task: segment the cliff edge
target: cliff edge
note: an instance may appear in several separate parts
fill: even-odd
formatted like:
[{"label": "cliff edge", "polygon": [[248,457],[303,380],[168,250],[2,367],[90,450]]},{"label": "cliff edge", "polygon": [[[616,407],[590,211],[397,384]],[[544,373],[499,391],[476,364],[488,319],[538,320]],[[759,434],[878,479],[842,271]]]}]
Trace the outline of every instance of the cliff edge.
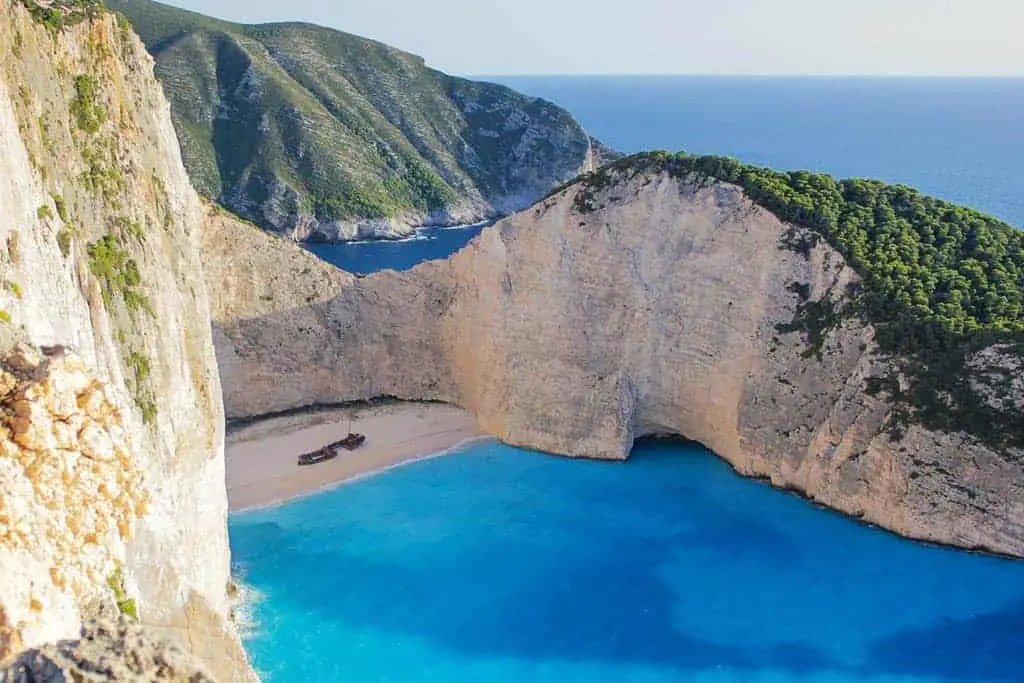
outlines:
[{"label": "cliff edge", "polygon": [[[387,396],[448,401],[473,411],[483,428],[509,443],[570,456],[625,459],[635,439],[649,435],[677,435],[703,443],[747,476],[763,477],[831,507],[913,538],[1024,556],[1024,452],[1012,439],[994,444],[985,433],[953,421],[946,429],[908,410],[898,391],[912,388],[913,368],[890,349],[870,316],[842,313],[875,274],[858,270],[821,234],[784,220],[751,198],[753,191],[657,158],[632,160],[570,185],[529,209],[496,224],[447,261],[425,263],[408,272],[384,272],[335,282],[334,295],[304,305],[294,300],[220,321],[217,348],[228,418],[252,416],[302,406]],[[994,377],[1017,361],[1012,347],[995,345],[976,357]],[[995,402],[1020,400],[1003,394]]]},{"label": "cliff edge", "polygon": [[81,623],[101,604],[115,602],[153,638],[175,641],[220,680],[247,680],[253,677],[229,616],[229,571],[223,453],[223,410],[209,326],[209,312],[198,249],[203,210],[184,170],[168,107],[153,73],[153,62],[131,29],[90,2],[26,3],[5,1],[0,6],[0,208],[0,396],[3,406],[0,458],[4,494],[0,512],[0,661],[18,650],[79,637]]}]

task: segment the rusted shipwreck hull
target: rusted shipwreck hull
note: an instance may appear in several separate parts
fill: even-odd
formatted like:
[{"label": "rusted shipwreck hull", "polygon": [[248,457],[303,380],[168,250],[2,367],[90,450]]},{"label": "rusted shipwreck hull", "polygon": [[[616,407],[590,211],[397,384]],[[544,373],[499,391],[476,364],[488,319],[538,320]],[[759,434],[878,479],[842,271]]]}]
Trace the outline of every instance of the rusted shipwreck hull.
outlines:
[{"label": "rusted shipwreck hull", "polygon": [[350,433],[343,439],[329,444],[319,449],[299,455],[296,462],[300,466],[306,466],[320,463],[334,458],[338,456],[338,449],[343,448],[347,450],[354,450],[363,444],[366,438],[363,434]]}]

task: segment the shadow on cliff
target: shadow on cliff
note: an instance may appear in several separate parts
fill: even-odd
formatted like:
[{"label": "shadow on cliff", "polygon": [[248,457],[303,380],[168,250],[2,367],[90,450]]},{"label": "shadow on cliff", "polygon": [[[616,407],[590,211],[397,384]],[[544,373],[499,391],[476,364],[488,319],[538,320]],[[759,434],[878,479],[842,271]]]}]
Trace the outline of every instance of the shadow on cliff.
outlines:
[{"label": "shadow on cliff", "polygon": [[[768,495],[788,509],[807,504],[737,477],[740,487],[683,476],[656,450],[638,454],[631,463],[649,470],[646,478],[622,476],[629,463],[591,463],[538,457],[509,472],[499,451],[478,467],[454,457],[436,461],[413,476],[407,469],[345,489],[346,496],[293,508],[284,527],[273,521],[252,522],[232,534],[237,555],[273,572],[301,572],[301,579],[274,588],[275,609],[301,612],[323,629],[369,628],[399,641],[411,637],[468,657],[651,666],[685,675],[714,670],[752,676],[766,670],[804,676],[819,674],[897,674],[960,681],[1011,681],[1024,627],[1024,606],[1017,603],[997,613],[908,631],[876,622],[878,610],[832,616],[829,599],[847,603],[863,598],[846,582],[871,580],[832,564],[844,556],[843,540],[822,540],[822,549],[802,547],[801,538],[758,516],[758,502]],[[702,455],[697,468],[704,472],[728,468],[723,462]],[[759,595],[762,585],[737,579],[760,576],[778,595]],[[819,602],[812,582],[825,583],[836,590]],[[453,475],[477,494],[451,489]],[[896,539],[866,531],[879,543],[897,543]],[[434,509],[459,508],[460,515],[432,514]],[[850,523],[823,512],[831,525]],[[858,644],[849,649],[829,633]],[[883,613],[901,608],[895,604],[878,607]],[[725,577],[717,582],[705,576],[715,572]],[[875,547],[853,545],[854,554]],[[920,607],[911,595],[907,609]],[[329,528],[331,536],[324,542],[319,535]],[[644,493],[656,481],[655,495]],[[677,503],[666,509],[666,496]]]}]

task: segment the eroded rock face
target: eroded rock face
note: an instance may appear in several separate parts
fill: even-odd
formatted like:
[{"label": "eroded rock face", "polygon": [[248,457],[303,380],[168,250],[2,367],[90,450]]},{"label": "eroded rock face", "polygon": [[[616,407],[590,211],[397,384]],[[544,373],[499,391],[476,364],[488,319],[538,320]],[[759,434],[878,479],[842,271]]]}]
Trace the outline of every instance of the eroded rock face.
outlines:
[{"label": "eroded rock face", "polygon": [[[414,234],[418,227],[442,227],[472,224],[497,217],[496,209],[479,199],[469,200],[431,212],[410,210],[388,217],[374,217],[343,219],[322,222],[307,216],[281,216],[276,230],[297,241],[328,242],[340,242],[377,239],[381,240],[400,239]],[[539,189],[530,199],[536,198],[543,191]],[[529,204],[528,200],[519,205]]]},{"label": "eroded rock face", "polygon": [[650,173],[619,179],[594,197],[597,210],[580,213],[576,201],[579,185],[493,226],[448,261],[426,263],[407,273],[384,272],[338,284],[335,298],[305,305],[287,303],[224,321],[216,340],[228,417],[245,417],[312,404],[390,396],[448,401],[472,410],[483,428],[509,443],[572,456],[625,458],[637,436],[672,433],[702,442],[746,475],[768,477],[776,486],[796,489],[824,504],[913,537],[1019,555],[1024,554],[1024,456],[990,450],[964,434],[941,434],[913,428],[894,442],[885,427],[890,405],[865,393],[867,379],[889,369],[875,354],[873,329],[849,322],[827,333],[819,357],[799,332],[781,333],[776,325],[791,322],[801,300],[839,299],[857,276],[831,248],[821,242],[805,254],[784,247],[791,228],[726,183],[701,184]]},{"label": "eroded rock face", "polygon": [[208,203],[206,207],[207,216],[203,231],[201,247],[207,281],[213,288],[210,299],[211,314],[216,325],[228,323],[241,319],[252,318],[298,305],[308,305],[332,298],[355,282],[356,277],[332,266],[283,238],[261,230]]},{"label": "eroded rock face", "polygon": [[[40,545],[26,550],[46,570],[48,561],[75,568],[75,558],[60,556],[63,546],[47,539],[48,522],[35,519],[38,514],[64,520],[81,545],[79,563],[96,571],[73,571],[84,582],[101,578],[112,557],[120,561],[125,590],[135,601],[144,627],[184,644],[223,681],[251,676],[239,641],[228,618],[229,561],[223,455],[223,412],[209,326],[209,311],[197,248],[204,212],[183,168],[166,100],[152,73],[152,61],[135,35],[108,13],[56,31],[35,22],[20,3],[0,4],[0,140],[0,338],[14,330],[33,347],[67,347],[105,391],[95,407],[80,406],[83,416],[110,404],[118,429],[94,416],[95,429],[80,429],[68,392],[51,386],[61,405],[31,400],[6,422],[20,451],[0,454],[0,465],[20,488],[9,500],[42,535],[30,534],[27,539]],[[150,493],[144,514],[134,519],[106,515],[100,493],[96,507],[76,510],[78,486],[108,486],[117,510],[137,508],[137,476]],[[78,633],[78,615],[69,607],[47,611],[50,627],[21,631],[24,648]],[[129,452],[132,464],[122,480],[86,467],[90,460],[101,463],[108,452],[118,462]],[[8,583],[0,581],[0,603],[23,605]],[[63,604],[79,603],[70,575]],[[57,481],[51,474],[62,467],[71,479]],[[120,536],[121,549],[107,543],[112,534]],[[120,529],[126,521],[133,525],[129,537]],[[55,372],[66,361],[46,363]],[[66,367],[54,377],[71,377]],[[190,641],[197,632],[209,637]]]},{"label": "eroded rock face", "polygon": [[49,358],[23,343],[9,353],[0,366],[0,492],[0,573],[4,584],[0,596],[0,661],[26,644],[63,639],[79,620],[79,606],[107,589],[107,581],[126,560],[125,545],[149,499],[137,453],[133,452],[121,414],[103,386],[77,356],[54,348]]},{"label": "eroded rock face", "polygon": [[214,680],[195,660],[174,644],[153,640],[146,631],[125,618],[87,621],[83,626],[79,638],[60,642],[24,652],[4,668],[0,668],[0,683],[87,683],[161,681],[180,683],[210,683]]},{"label": "eroded rock face", "polygon": [[994,345],[980,351],[967,361],[969,365],[975,373],[972,383],[972,390],[990,407],[999,411],[1024,411],[1024,362],[1018,354],[1013,353],[1004,345]]}]

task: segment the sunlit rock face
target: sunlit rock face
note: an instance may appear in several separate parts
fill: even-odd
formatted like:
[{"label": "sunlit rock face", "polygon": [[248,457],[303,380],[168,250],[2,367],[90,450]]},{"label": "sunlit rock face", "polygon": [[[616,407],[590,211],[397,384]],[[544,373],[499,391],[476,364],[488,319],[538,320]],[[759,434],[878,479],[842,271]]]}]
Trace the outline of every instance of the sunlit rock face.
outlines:
[{"label": "sunlit rock face", "polygon": [[5,408],[0,433],[0,478],[3,482],[0,606],[7,651],[78,635],[88,596],[113,593],[108,581],[116,566],[123,599],[133,601],[146,632],[180,642],[222,681],[251,676],[228,613],[229,559],[223,455],[223,414],[198,245],[204,211],[183,167],[166,100],[152,72],[153,62],[130,28],[104,12],[60,28],[43,26],[19,2],[0,5],[0,159],[0,348]]},{"label": "sunlit rock face", "polygon": [[49,359],[30,346],[20,345],[9,353],[0,367],[0,423],[0,488],[4,493],[0,507],[0,573],[4,578],[0,599],[0,661],[26,644],[59,640],[73,634],[80,617],[79,606],[107,591],[107,581],[125,561],[125,545],[149,498],[120,413],[104,387],[77,356],[56,349]]},{"label": "sunlit rock face", "polygon": [[800,301],[840,300],[858,276],[824,241],[804,252],[786,247],[793,230],[731,185],[647,172],[621,174],[597,191],[578,184],[490,228],[448,261],[425,263],[406,273],[382,272],[363,278],[339,278],[307,302],[291,299],[221,318],[216,338],[228,417],[246,417],[308,405],[388,396],[453,402],[472,411],[485,429],[509,443],[571,456],[622,459],[638,436],[669,433],[702,442],[746,475],[764,477],[837,509],[916,538],[1024,555],[1024,474],[1020,452],[996,452],[969,435],[912,428],[895,438],[886,426],[891,404],[866,392],[868,379],[890,370],[876,352],[873,329],[851,319],[827,331],[818,355],[800,332],[781,332],[778,326],[792,322]]}]

